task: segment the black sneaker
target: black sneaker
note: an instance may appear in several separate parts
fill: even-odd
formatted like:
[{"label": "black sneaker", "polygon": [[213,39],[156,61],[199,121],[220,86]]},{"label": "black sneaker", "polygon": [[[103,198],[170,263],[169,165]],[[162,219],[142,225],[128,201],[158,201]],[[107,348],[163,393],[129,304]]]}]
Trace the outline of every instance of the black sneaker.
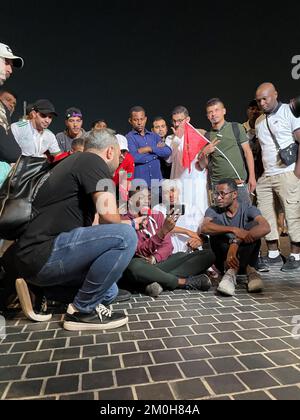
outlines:
[{"label": "black sneaker", "polygon": [[119,289],[118,292],[118,294],[112,301],[108,302],[109,301],[101,303],[105,306],[108,306],[114,304],[123,302],[128,301],[130,300],[132,295],[131,292],[127,291],[128,290]]},{"label": "black sneaker", "polygon": [[277,256],[279,257],[273,258],[268,257],[270,256],[263,257],[263,262],[269,266],[269,268],[274,267],[282,267],[285,261],[282,255]]},{"label": "black sneaker", "polygon": [[289,272],[296,271],[300,270],[300,261],[296,261],[295,257],[291,256],[289,256],[286,261],[286,262],[281,269],[281,271],[285,272]]},{"label": "black sneaker", "polygon": [[185,287],[186,290],[191,290],[208,291],[212,285],[211,282],[210,278],[205,274],[199,274],[201,275],[188,277],[186,280],[187,280]]},{"label": "black sneaker", "polygon": [[81,331],[102,330],[106,330],[118,328],[128,323],[128,317],[123,313],[113,312],[103,305],[98,305],[96,309],[93,312],[88,314],[75,311],[72,305],[69,305],[64,321],[63,326],[65,330],[70,331]]},{"label": "black sneaker", "polygon": [[257,264],[256,262],[255,268],[257,271],[262,272],[269,272],[270,270],[270,269],[269,265],[265,262],[263,257],[258,257]]},{"label": "black sneaker", "polygon": [[53,300],[47,299],[46,296],[42,295],[35,295],[35,300],[34,311],[38,314],[62,314],[66,313],[68,306],[68,304]]}]

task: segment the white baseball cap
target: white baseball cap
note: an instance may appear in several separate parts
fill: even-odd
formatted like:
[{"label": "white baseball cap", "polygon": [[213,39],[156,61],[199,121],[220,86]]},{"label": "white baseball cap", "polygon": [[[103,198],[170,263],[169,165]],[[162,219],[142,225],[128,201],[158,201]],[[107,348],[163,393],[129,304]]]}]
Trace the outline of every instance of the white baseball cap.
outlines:
[{"label": "white baseball cap", "polygon": [[120,150],[125,150],[129,151],[128,146],[128,142],[125,136],[118,134],[116,136],[119,144]]},{"label": "white baseball cap", "polygon": [[17,68],[22,68],[24,64],[24,62],[23,58],[19,57],[14,55],[10,47],[5,44],[1,43],[0,44],[0,57],[12,60],[13,66]]}]

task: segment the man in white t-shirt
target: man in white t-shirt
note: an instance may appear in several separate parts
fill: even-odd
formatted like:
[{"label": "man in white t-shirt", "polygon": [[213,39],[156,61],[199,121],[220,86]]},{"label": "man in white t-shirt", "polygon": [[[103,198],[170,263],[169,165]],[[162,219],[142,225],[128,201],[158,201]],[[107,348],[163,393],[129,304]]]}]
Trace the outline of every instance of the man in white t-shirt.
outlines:
[{"label": "man in white t-shirt", "polygon": [[54,116],[58,116],[52,103],[45,99],[40,99],[33,104],[32,109],[29,115],[29,120],[25,121],[22,120],[16,123],[12,124],[11,128],[15,138],[22,150],[22,155],[37,157],[45,157],[46,152],[48,152],[52,155],[58,155],[61,151],[59,147],[55,136],[48,128],[52,121]]},{"label": "man in white t-shirt", "polygon": [[282,150],[291,145],[296,141],[300,142],[300,119],[294,117],[288,104],[283,104],[278,101],[278,94],[273,84],[269,83],[264,83],[257,89],[256,96],[257,102],[264,114],[256,120],[256,135],[261,145],[264,170],[263,176],[258,180],[257,189],[258,206],[261,211],[263,216],[267,219],[271,226],[271,232],[266,237],[269,252],[266,261],[270,266],[281,265],[283,264],[278,247],[279,236],[277,226],[277,222],[274,201],[274,196],[277,196],[283,207],[286,217],[291,243],[291,253],[281,270],[285,272],[292,272],[296,270],[300,270],[300,177],[295,171],[295,164],[288,166],[284,165],[280,158],[277,148],[274,141],[274,136]]}]

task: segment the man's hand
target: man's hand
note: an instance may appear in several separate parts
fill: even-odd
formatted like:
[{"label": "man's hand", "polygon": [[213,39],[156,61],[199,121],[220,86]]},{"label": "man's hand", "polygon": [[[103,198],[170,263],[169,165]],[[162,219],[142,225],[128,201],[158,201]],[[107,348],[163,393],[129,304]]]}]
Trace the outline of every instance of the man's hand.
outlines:
[{"label": "man's hand", "polygon": [[253,177],[249,178],[248,184],[250,193],[253,193],[256,189],[257,182],[256,181],[255,177],[251,178]]},{"label": "man's hand", "polygon": [[225,264],[227,269],[233,269],[238,271],[239,269],[239,261],[237,257],[238,245],[236,244],[231,244],[228,252],[226,262]]},{"label": "man's hand", "polygon": [[215,152],[216,148],[220,142],[221,141],[216,139],[214,140],[204,148],[203,153],[209,155]]},{"label": "man's hand", "polygon": [[141,154],[146,154],[151,153],[153,152],[151,147],[147,146],[148,147],[145,147],[138,149],[138,153]]},{"label": "man's hand", "polygon": [[184,135],[184,127],[181,123],[176,129],[173,127],[171,127],[172,130],[174,135],[179,138],[181,139]]},{"label": "man's hand", "polygon": [[249,234],[249,231],[235,227],[233,228],[233,232],[237,239],[242,240],[240,241],[245,242],[245,240]]},{"label": "man's hand", "polygon": [[190,239],[187,243],[188,247],[189,247],[193,250],[197,250],[199,247],[203,245],[203,243],[201,239],[200,238],[196,239],[197,238],[194,238]]},{"label": "man's hand", "polygon": [[248,234],[244,240],[245,243],[248,244],[254,244],[252,243],[256,242],[257,239],[250,233],[252,232],[248,232]]}]

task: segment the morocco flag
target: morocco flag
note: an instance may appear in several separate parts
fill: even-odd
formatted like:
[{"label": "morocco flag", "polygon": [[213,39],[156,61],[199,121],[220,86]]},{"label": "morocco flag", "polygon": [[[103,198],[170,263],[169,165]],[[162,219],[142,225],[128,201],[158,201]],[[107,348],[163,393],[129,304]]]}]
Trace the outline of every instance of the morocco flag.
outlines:
[{"label": "morocco flag", "polygon": [[184,139],[183,160],[183,164],[182,162],[183,167],[191,172],[191,165],[194,160],[203,147],[210,142],[201,134],[189,123],[185,123],[184,134]]}]

